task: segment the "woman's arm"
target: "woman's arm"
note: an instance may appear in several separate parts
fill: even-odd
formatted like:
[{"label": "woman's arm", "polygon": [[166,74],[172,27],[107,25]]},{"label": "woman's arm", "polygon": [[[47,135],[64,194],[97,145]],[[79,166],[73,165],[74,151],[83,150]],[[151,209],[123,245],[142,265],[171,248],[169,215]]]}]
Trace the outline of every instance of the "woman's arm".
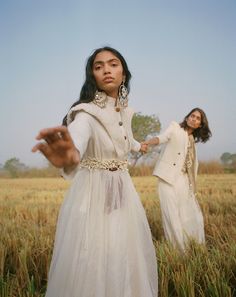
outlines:
[{"label": "woman's arm", "polygon": [[159,145],[160,141],[158,137],[154,137],[148,140],[143,142],[143,144],[150,145]]},{"label": "woman's arm", "polygon": [[73,178],[77,171],[78,166],[81,159],[82,159],[87,147],[91,134],[90,117],[87,113],[83,112],[78,112],[73,121],[68,127],[62,126],[41,130],[39,134],[36,138],[38,140],[45,140],[37,144],[32,150],[34,152],[39,151],[56,167],[61,168],[61,174],[65,179],[69,179]]},{"label": "woman's arm", "polygon": [[157,137],[154,137],[150,139],[143,142],[141,143],[144,145],[146,145],[146,152],[147,150],[149,145],[157,145],[165,143],[169,141],[171,137],[172,133],[174,129],[178,124],[176,122],[172,121],[166,130],[161,134]]}]

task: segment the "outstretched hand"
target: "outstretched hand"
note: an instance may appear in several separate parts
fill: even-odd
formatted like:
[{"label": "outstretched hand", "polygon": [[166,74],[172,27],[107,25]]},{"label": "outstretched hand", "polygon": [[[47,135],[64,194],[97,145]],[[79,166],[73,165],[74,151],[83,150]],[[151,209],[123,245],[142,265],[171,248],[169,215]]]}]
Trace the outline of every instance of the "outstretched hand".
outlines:
[{"label": "outstretched hand", "polygon": [[66,126],[59,126],[58,127],[48,128],[41,130],[37,136],[35,140],[45,140],[42,142],[37,143],[32,149],[32,152],[40,151],[54,166],[60,168],[64,168],[77,165],[79,163],[80,159],[79,151],[77,150]]},{"label": "outstretched hand", "polygon": [[141,142],[141,146],[140,151],[142,154],[147,153],[148,149],[148,144],[144,143],[146,142]]}]

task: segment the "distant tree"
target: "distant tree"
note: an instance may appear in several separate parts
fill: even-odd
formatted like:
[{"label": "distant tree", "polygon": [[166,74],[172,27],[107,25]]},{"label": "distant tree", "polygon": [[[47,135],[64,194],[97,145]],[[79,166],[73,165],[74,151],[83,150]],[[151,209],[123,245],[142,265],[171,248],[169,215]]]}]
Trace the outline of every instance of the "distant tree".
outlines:
[{"label": "distant tree", "polygon": [[224,165],[229,165],[231,162],[231,154],[228,152],[226,152],[222,154],[220,158],[220,159]]},{"label": "distant tree", "polygon": [[236,169],[236,154],[232,154],[231,157],[232,162],[231,165],[233,169]]},{"label": "distant tree", "polygon": [[[159,133],[161,128],[161,124],[159,119],[157,115],[143,115],[139,112],[140,113],[135,113],[132,120],[132,129],[134,138],[138,141],[141,142],[148,139],[149,138],[157,136]],[[138,160],[144,155],[144,159],[149,159],[153,158],[154,155],[156,155],[156,150],[153,150],[147,153],[148,154],[143,155],[139,152],[135,152],[130,155],[130,159],[134,161],[132,165],[135,166]]]},{"label": "distant tree", "polygon": [[12,177],[18,177],[18,173],[21,171],[25,171],[27,168],[27,166],[25,164],[21,163],[19,159],[14,157],[6,161],[3,167],[10,175]]},{"label": "distant tree", "polygon": [[220,158],[221,160],[221,161],[225,167],[230,169],[235,170],[236,168],[236,156],[235,152],[234,154],[228,153],[230,152],[226,152],[222,154]]},{"label": "distant tree", "polygon": [[233,162],[234,161],[236,160],[236,152],[235,154],[231,154],[231,158]]}]

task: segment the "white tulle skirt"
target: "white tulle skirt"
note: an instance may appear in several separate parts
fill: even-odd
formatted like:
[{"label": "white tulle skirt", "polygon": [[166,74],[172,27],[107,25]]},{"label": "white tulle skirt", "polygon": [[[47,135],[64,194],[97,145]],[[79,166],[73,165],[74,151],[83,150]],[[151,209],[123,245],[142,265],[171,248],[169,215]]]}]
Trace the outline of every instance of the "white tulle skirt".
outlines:
[{"label": "white tulle skirt", "polygon": [[112,172],[105,170],[96,170],[90,171],[85,168],[78,172],[66,196],[59,214],[52,260],[49,275],[46,297],[157,297],[157,272],[156,257],[150,230],[143,207],[136,192],[128,172],[118,171]]},{"label": "white tulle skirt", "polygon": [[173,245],[181,249],[181,250],[185,250],[187,244],[190,239],[192,239],[199,243],[205,243],[204,226],[202,213],[197,200],[195,196],[191,192],[189,188],[189,183],[187,174],[181,174],[175,184],[176,185],[171,185],[159,178],[159,193],[161,210],[163,226],[166,239],[170,241]]}]

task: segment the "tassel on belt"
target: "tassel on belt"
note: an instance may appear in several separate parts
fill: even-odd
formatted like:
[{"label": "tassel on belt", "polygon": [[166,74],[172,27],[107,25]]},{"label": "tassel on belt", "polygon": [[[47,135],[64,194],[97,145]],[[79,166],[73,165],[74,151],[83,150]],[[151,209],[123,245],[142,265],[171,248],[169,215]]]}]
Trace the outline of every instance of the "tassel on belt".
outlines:
[{"label": "tassel on belt", "polygon": [[126,159],[125,161],[114,159],[105,159],[101,160],[94,158],[86,158],[81,161],[79,167],[81,168],[96,169],[100,169],[112,171],[120,170],[124,171],[128,171],[128,163]]}]

